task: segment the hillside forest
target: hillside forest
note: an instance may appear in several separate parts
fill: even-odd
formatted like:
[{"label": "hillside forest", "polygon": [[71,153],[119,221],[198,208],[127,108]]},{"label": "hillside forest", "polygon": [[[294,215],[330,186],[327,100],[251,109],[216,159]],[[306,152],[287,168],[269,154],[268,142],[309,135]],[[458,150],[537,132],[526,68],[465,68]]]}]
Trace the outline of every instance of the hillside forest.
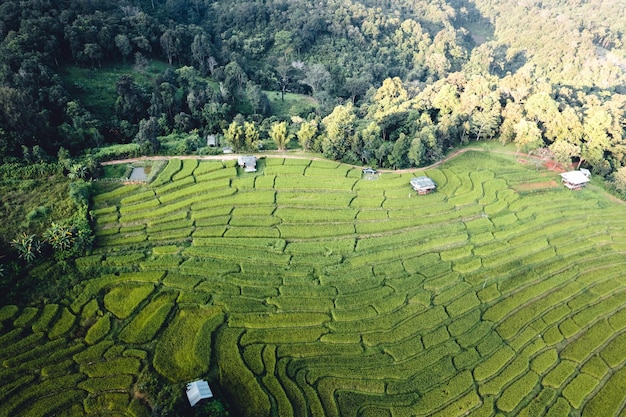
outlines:
[{"label": "hillside forest", "polygon": [[[449,148],[472,141],[514,142],[519,151],[530,152],[539,149],[561,162],[577,162],[608,178],[625,164],[626,52],[623,29],[626,25],[623,7],[619,2],[556,0],[519,2],[450,0],[322,1],[314,4],[285,0],[256,1],[156,0],[147,1],[7,0],[0,5],[0,156],[4,162],[40,163],[56,159],[60,151],[64,159],[89,156],[78,175],[96,175],[97,153],[93,149],[112,144],[131,144],[118,153],[138,155],[163,152],[163,137],[180,139],[172,153],[196,152],[206,134],[221,134],[234,149],[253,151],[266,139],[280,148],[297,139],[300,146],[340,161],[392,168],[423,166],[441,158]],[[312,96],[316,103],[276,115],[267,96],[294,93]],[[117,65],[125,69],[106,93],[86,94],[87,84]],[[152,61],[165,63],[158,74],[146,78],[146,70]]]}]

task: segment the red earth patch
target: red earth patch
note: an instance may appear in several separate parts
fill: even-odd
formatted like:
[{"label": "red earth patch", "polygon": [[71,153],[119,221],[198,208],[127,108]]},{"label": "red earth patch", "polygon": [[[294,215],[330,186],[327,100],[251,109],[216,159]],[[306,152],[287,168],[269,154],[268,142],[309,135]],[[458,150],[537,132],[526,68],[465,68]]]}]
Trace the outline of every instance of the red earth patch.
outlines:
[{"label": "red earth patch", "polygon": [[561,164],[557,162],[553,161],[548,161],[544,164],[547,169],[552,170],[552,171],[561,173],[566,171],[565,167]]}]

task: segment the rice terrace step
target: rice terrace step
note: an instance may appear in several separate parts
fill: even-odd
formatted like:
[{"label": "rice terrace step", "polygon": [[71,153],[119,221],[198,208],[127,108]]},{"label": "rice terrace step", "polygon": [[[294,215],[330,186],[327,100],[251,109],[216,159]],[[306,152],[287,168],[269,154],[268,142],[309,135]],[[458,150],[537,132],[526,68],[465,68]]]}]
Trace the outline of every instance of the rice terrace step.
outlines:
[{"label": "rice terrace step", "polygon": [[[0,381],[0,416],[33,415],[83,416],[106,408],[118,416],[149,416],[151,411],[132,391],[146,369],[184,387],[192,381],[204,380],[242,416],[611,416],[623,413],[626,396],[626,282],[624,253],[626,208],[592,185],[574,193],[559,185],[558,173],[516,163],[512,157],[468,151],[439,166],[417,173],[374,173],[343,164],[269,157],[257,159],[255,172],[238,167],[236,160],[194,161],[171,159],[151,183],[126,185],[93,198],[97,249],[75,263],[88,278],[71,291],[65,303],[19,308],[11,305],[0,307]],[[418,196],[409,182],[422,175],[432,180],[438,191]]]}]

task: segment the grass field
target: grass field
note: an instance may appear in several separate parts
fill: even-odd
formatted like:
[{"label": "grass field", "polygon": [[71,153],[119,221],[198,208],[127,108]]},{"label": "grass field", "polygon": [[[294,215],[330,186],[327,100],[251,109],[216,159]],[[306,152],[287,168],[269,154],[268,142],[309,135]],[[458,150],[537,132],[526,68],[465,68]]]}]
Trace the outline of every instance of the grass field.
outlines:
[{"label": "grass field", "polygon": [[[116,84],[122,75],[131,74],[139,85],[150,86],[161,73],[168,67],[166,62],[152,60],[144,73],[134,70],[132,64],[121,64],[99,68],[95,70],[87,68],[69,66],[64,69],[62,76],[67,89],[76,97],[95,115],[104,120],[108,120],[110,111],[114,108],[115,101],[117,97]],[[285,93],[283,101],[279,91],[264,91],[270,101],[271,114],[281,119],[288,119],[293,116],[299,115],[304,117],[319,106],[316,100],[307,95],[291,93]],[[245,102],[239,110],[243,113],[252,113],[252,109]],[[218,88],[218,82],[211,78],[206,78],[207,83],[214,88]]]},{"label": "grass field", "polygon": [[110,116],[111,109],[113,109],[117,97],[116,84],[121,76],[127,74],[132,74],[138,84],[143,85],[150,85],[153,80],[167,68],[167,64],[157,60],[152,60],[145,72],[134,71],[131,64],[123,65],[122,64],[100,68],[96,70],[86,68],[69,66],[64,69],[62,76],[66,86],[73,96],[79,98],[93,114],[105,120]]},{"label": "grass field", "polygon": [[408,186],[412,174],[383,173],[376,181],[359,177],[360,171],[344,165],[270,159],[256,178],[239,177],[231,162],[170,163],[150,185],[103,193],[95,198],[97,246],[92,255],[78,260],[77,267],[94,277],[80,283],[62,304],[0,308],[0,416],[151,415],[133,391],[144,368],[174,383],[203,377],[243,416],[626,416],[626,277],[625,273],[626,209],[594,185],[575,193],[552,184],[559,174],[516,163],[513,157],[470,151],[426,173],[438,183],[438,192],[418,197]]},{"label": "grass field", "polygon": [[284,100],[281,100],[281,93],[277,91],[264,91],[270,102],[271,110],[272,114],[280,118],[287,119],[295,115],[305,116],[318,107],[317,101],[311,97],[306,95],[290,93],[285,93]]},{"label": "grass field", "polygon": [[[68,196],[69,190],[69,181],[63,175],[55,175],[43,180],[24,180],[16,187],[13,181],[0,182],[0,222],[3,226],[3,234],[10,240],[17,236],[22,230],[27,229],[35,233],[41,233],[51,221],[59,222],[73,214],[74,206]],[[44,192],[33,193],[33,190],[43,190]]]}]

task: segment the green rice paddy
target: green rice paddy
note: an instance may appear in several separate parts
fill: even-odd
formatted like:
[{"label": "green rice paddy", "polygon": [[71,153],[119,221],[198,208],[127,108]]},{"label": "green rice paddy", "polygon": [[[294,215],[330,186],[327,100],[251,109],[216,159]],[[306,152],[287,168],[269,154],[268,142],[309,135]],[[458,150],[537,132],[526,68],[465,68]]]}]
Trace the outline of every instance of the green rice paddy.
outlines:
[{"label": "green rice paddy", "polygon": [[204,378],[234,406],[238,416],[626,416],[626,219],[626,208],[593,185],[577,193],[558,186],[558,174],[521,165],[508,157],[469,151],[426,174],[438,182],[438,192],[418,197],[408,186],[412,174],[383,173],[378,179],[361,178],[359,168],[308,160],[268,159],[257,174],[240,174],[233,161],[171,161],[149,186],[128,186],[94,197],[97,248],[75,263],[89,278],[77,286],[64,303],[27,307],[0,307],[0,416],[74,416],[91,415],[150,416],[149,408],[133,395],[140,373],[147,369],[174,383]]}]

